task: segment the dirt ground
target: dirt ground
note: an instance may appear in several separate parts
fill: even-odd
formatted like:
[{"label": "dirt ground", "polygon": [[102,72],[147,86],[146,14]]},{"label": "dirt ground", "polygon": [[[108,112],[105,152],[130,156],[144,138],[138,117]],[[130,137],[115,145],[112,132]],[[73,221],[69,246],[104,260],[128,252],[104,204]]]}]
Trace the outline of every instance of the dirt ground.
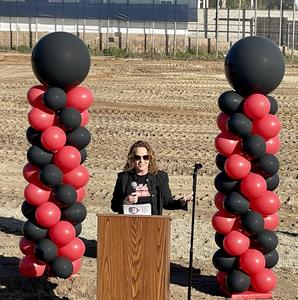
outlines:
[{"label": "dirt ground", "polygon": [[[189,61],[160,61],[101,58],[92,58],[91,71],[83,84],[93,91],[95,102],[90,110],[91,120],[87,126],[92,135],[92,142],[88,148],[88,159],[85,164],[91,173],[85,204],[88,210],[88,216],[83,225],[83,231],[80,236],[86,244],[86,251],[80,272],[67,280],[52,278],[22,278],[18,273],[18,264],[22,254],[18,248],[22,225],[25,219],[22,214],[20,208],[26,183],[22,176],[22,170],[26,162],[26,152],[29,146],[26,140],[25,133],[28,126],[27,117],[30,107],[26,100],[26,94],[29,88],[38,83],[31,70],[30,55],[0,54],[0,239],[0,299],[70,299],[96,299],[96,241],[97,213],[110,212],[110,202],[117,172],[122,169],[129,146],[138,139],[148,140],[154,147],[157,154],[160,168],[166,170],[169,174],[173,194],[178,196],[191,192],[193,164],[200,161],[204,168],[199,172],[198,181],[194,251],[194,264],[195,270],[192,291],[193,299],[225,299],[216,288],[215,276],[216,270],[212,265],[211,258],[217,247],[214,241],[214,231],[211,225],[211,218],[216,210],[213,201],[215,190],[213,181],[216,174],[214,140],[218,132],[216,125],[216,118],[219,112],[217,105],[217,97],[223,92],[230,89],[223,70],[223,62]],[[297,255],[298,251],[297,200],[297,147],[298,65],[287,65],[286,74],[282,83],[272,94],[278,100],[279,106],[278,116],[283,124],[281,136],[282,146],[279,153],[281,182],[278,191],[282,201],[280,212],[280,225],[278,230],[280,262],[274,269],[278,277],[278,283],[274,293],[274,299],[298,299],[297,275],[298,271]],[[191,211],[164,212],[172,217],[171,272],[171,299],[186,299],[191,215]]]}]

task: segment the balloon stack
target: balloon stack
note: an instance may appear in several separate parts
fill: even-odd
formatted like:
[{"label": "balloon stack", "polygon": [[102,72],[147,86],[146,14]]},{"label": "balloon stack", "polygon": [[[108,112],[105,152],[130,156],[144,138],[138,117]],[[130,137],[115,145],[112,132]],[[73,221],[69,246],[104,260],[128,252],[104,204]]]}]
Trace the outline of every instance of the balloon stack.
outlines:
[{"label": "balloon stack", "polygon": [[23,236],[20,241],[19,248],[25,256],[21,260],[19,266],[20,272],[23,276],[32,277],[47,275],[63,278],[67,278],[79,271],[81,263],[81,258],[85,251],[85,246],[82,240],[78,237],[82,229],[81,223],[86,217],[87,212],[85,207],[82,203],[86,193],[86,185],[89,179],[89,172],[83,164],[87,157],[86,146],[90,143],[91,137],[90,132],[84,127],[88,122],[88,109],[93,101],[92,93],[86,88],[78,85],[84,80],[90,70],[90,55],[84,43],[77,37],[69,33],[58,32],[46,35],[38,42],[33,50],[31,59],[33,72],[41,84],[29,89],[27,96],[31,109],[28,115],[29,127],[26,132],[27,140],[31,145],[27,152],[28,163],[23,167],[23,175],[28,183],[24,191],[24,201],[21,208],[24,216],[28,219],[23,225]]},{"label": "balloon stack", "polygon": [[212,217],[212,224],[216,232],[215,241],[220,248],[213,254],[213,264],[218,271],[217,276],[218,285],[223,292],[233,298],[241,297],[246,298],[272,298],[272,291],[276,284],[276,276],[271,269],[278,263],[278,254],[276,250],[278,240],[275,231],[279,223],[278,212],[280,205],[280,199],[274,191],[279,185],[279,162],[275,154],[279,151],[280,145],[279,135],[281,123],[275,114],[278,108],[276,100],[268,94],[278,87],[283,78],[285,69],[284,61],[280,49],[269,39],[255,36],[241,39],[232,46],[225,59],[225,71],[226,77],[234,90],[224,92],[218,99],[218,104],[221,111],[217,118],[217,125],[221,131],[215,139],[215,146],[218,153],[216,157],[216,164],[220,172],[215,178],[214,182],[217,192],[214,198],[215,206],[219,209]]}]

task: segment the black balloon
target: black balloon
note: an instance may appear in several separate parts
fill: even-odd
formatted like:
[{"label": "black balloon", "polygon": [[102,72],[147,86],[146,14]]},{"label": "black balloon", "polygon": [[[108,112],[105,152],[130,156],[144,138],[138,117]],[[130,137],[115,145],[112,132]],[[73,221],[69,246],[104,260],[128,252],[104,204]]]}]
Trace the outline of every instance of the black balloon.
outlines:
[{"label": "black balloon", "polygon": [[278,109],[278,104],[276,100],[271,96],[267,96],[268,99],[270,103],[270,109],[269,114],[272,114],[273,115],[277,113]]},{"label": "black balloon", "polygon": [[220,96],[218,100],[218,105],[221,110],[226,114],[229,115],[239,110],[242,102],[244,98],[240,95],[238,94],[234,91],[227,91],[220,95]]},{"label": "black balloon", "polygon": [[43,94],[43,98],[42,99],[45,106],[52,110],[57,111],[61,109],[66,105],[67,99],[65,91],[63,89],[56,87],[51,87]]},{"label": "black balloon", "polygon": [[56,257],[58,252],[57,246],[49,239],[42,239],[35,245],[34,250],[35,255],[37,259],[43,262],[49,262],[53,261]]},{"label": "black balloon", "polygon": [[239,270],[233,270],[229,272],[226,279],[226,286],[229,292],[230,291],[232,294],[233,292],[240,293],[245,291],[249,288],[250,284],[250,277],[246,274],[243,272]]},{"label": "black balloon", "polygon": [[212,262],[214,266],[217,270],[225,272],[229,271],[235,267],[237,263],[236,257],[231,256],[221,249],[218,249],[214,254],[212,260]]},{"label": "black balloon", "polygon": [[72,205],[76,201],[77,197],[77,193],[74,187],[70,185],[65,184],[61,184],[54,188],[53,193],[54,199],[58,201],[61,207],[68,207]]},{"label": "black balloon", "polygon": [[73,267],[72,263],[68,258],[64,257],[58,257],[51,263],[50,264],[50,269],[53,275],[65,279],[71,276],[73,272]]},{"label": "black balloon", "polygon": [[279,257],[278,252],[276,250],[272,250],[274,251],[269,252],[264,255],[266,263],[265,267],[268,268],[272,268],[278,263]]},{"label": "black balloon", "polygon": [[40,146],[41,144],[41,132],[36,130],[30,126],[27,130],[26,133],[26,137],[29,143],[32,145]]},{"label": "black balloon", "polygon": [[242,145],[244,152],[253,158],[257,158],[262,156],[265,155],[266,151],[266,145],[265,141],[262,137],[258,135],[251,134],[247,136],[245,136],[242,140]]},{"label": "black balloon", "polygon": [[84,127],[78,127],[78,128],[71,132],[67,134],[67,144],[75,147],[76,148],[80,150],[84,148],[90,143],[91,139],[91,135],[88,129]]},{"label": "black balloon", "polygon": [[47,234],[47,229],[39,227],[30,221],[28,219],[23,225],[23,229],[22,227],[23,234],[28,240],[32,240],[36,241],[41,240],[45,238]]},{"label": "black balloon", "polygon": [[65,32],[54,32],[47,35],[40,39],[33,49],[31,58],[32,68],[35,75],[42,84],[52,87],[58,87],[65,90],[69,90],[78,85],[84,80],[88,73],[90,68],[90,55],[88,50],[84,43],[75,35]]},{"label": "black balloon", "polygon": [[41,169],[40,174],[40,179],[43,184],[51,188],[57,186],[62,183],[63,174],[62,172],[56,165],[52,164],[47,164]]},{"label": "black balloon", "polygon": [[34,222],[35,220],[35,214],[36,206],[34,206],[30,204],[26,201],[23,201],[21,208],[22,214],[29,220]]},{"label": "black balloon", "polygon": [[27,158],[30,163],[37,166],[42,167],[50,163],[51,163],[52,157],[53,157],[53,153],[48,152],[39,147],[35,145],[34,145],[30,147],[27,152]]},{"label": "black balloon", "polygon": [[253,123],[252,125],[252,121],[243,114],[241,113],[235,113],[231,115],[227,123],[229,131],[234,134],[238,136],[243,137],[248,135],[251,134]]},{"label": "black balloon", "polygon": [[215,234],[215,241],[218,247],[223,248],[223,242],[225,235],[217,232]]},{"label": "black balloon", "polygon": [[220,192],[224,194],[227,194],[233,191],[235,191],[239,189],[239,181],[232,179],[224,172],[221,172],[215,177],[214,182],[215,188]]},{"label": "black balloon", "polygon": [[64,126],[66,130],[73,130],[79,127],[81,123],[82,119],[82,117],[79,111],[74,108],[70,107],[64,107],[59,113],[59,120]]},{"label": "black balloon", "polygon": [[279,171],[279,161],[277,157],[271,154],[268,153],[260,157],[253,161],[253,171],[263,176],[264,177],[270,177]]},{"label": "black balloon", "polygon": [[264,220],[263,216],[259,213],[255,211],[248,211],[248,212],[241,216],[241,223],[243,228],[250,233],[254,233],[253,234],[262,232],[264,229]]},{"label": "black balloon", "polygon": [[227,157],[224,156],[220,154],[217,154],[216,158],[215,159],[216,165],[219,170],[224,171],[224,165],[227,158]]},{"label": "black balloon", "polygon": [[268,177],[266,178],[267,190],[272,191],[273,191],[278,187],[279,183],[279,177],[277,173],[273,175],[274,176]]},{"label": "black balloon", "polygon": [[272,251],[277,247],[278,243],[278,238],[276,234],[273,231],[269,230],[265,230],[261,232],[254,237],[254,242],[255,242],[258,249],[259,250],[263,253],[267,253]]},{"label": "black balloon", "polygon": [[231,193],[225,197],[223,204],[224,207],[227,211],[232,213],[233,214],[243,214],[247,212],[249,208],[249,201],[239,193],[235,192],[233,192]]},{"label": "black balloon", "polygon": [[242,39],[236,42],[229,51],[225,59],[225,75],[231,86],[241,95],[249,95],[255,93],[268,94],[275,89],[276,89],[282,80],[285,70],[285,65],[282,53],[277,45],[271,40],[263,37],[255,36],[251,36]]},{"label": "black balloon", "polygon": [[62,219],[68,221],[73,224],[81,223],[86,217],[87,213],[85,206],[81,203],[76,202],[68,208],[62,209]]},{"label": "black balloon", "polygon": [[74,224],[75,232],[75,236],[79,236],[81,233],[82,229],[82,225],[83,224],[79,223],[75,225]]},{"label": "black balloon", "polygon": [[87,150],[84,148],[80,150],[81,157],[81,161],[80,164],[82,164],[86,161],[87,157]]}]

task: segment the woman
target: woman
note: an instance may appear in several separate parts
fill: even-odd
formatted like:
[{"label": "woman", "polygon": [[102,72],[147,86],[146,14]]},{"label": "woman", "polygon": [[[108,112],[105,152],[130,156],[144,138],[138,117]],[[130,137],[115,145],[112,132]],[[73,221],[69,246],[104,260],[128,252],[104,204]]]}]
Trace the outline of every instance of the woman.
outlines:
[{"label": "woman", "polygon": [[187,203],[192,200],[192,193],[178,200],[173,199],[169,185],[169,179],[167,173],[158,169],[155,155],[150,145],[144,141],[138,141],[131,146],[123,172],[119,173],[116,182],[111,203],[111,208],[114,212],[123,213],[123,204],[140,204],[151,203],[151,214],[156,215],[162,215],[162,209],[182,209],[187,210]]}]

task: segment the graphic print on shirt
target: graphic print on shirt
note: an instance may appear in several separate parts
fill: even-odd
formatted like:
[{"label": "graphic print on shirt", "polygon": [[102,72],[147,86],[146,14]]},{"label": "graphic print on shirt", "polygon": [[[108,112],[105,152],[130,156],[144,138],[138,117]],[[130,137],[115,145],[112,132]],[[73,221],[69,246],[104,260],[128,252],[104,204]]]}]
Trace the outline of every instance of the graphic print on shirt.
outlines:
[{"label": "graphic print on shirt", "polygon": [[139,183],[136,189],[136,194],[138,197],[138,202],[139,204],[150,203],[151,196],[149,191],[148,188],[147,184]]}]

